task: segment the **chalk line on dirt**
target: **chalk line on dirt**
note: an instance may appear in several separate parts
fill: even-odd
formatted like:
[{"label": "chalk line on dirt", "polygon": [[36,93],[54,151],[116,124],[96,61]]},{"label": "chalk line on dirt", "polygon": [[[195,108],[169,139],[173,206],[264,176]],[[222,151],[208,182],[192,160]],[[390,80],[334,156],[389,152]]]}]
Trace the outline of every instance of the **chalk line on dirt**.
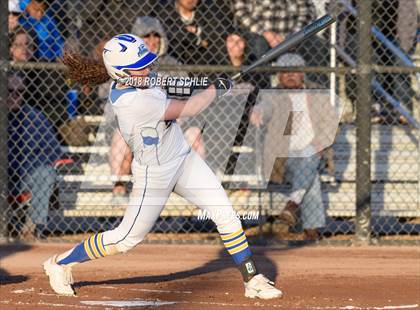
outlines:
[{"label": "chalk line on dirt", "polygon": [[315,307],[310,307],[310,309],[323,310],[333,309],[348,310],[364,310],[362,309],[368,310],[372,309],[373,310],[378,310],[399,309],[410,309],[417,308],[420,306],[417,304],[414,304],[410,305],[406,305],[390,306],[392,305],[384,306],[373,306],[367,307],[353,306],[331,306],[321,307],[313,306]]},{"label": "chalk line on dirt", "polygon": [[33,288],[23,289],[17,289],[12,291],[12,293],[18,294],[25,293],[34,292],[34,288],[32,287]]},{"label": "chalk line on dirt", "polygon": [[38,292],[37,294],[41,296],[57,296],[57,294],[53,293]]},{"label": "chalk line on dirt", "polygon": [[104,306],[127,307],[139,307],[160,306],[172,304],[185,304],[208,305],[218,306],[237,307],[253,307],[251,308],[260,307],[282,307],[282,305],[265,305],[261,303],[257,302],[248,304],[234,304],[221,302],[189,301],[166,301],[158,300],[160,301],[151,300],[133,299],[135,300],[107,301],[79,301],[83,304],[87,305]]},{"label": "chalk line on dirt", "polygon": [[[139,291],[147,292],[166,293],[171,293],[188,294],[192,294],[192,291],[188,291],[172,290],[168,290],[152,289],[134,288],[129,288],[124,290]],[[102,286],[99,288],[110,289],[121,289],[116,287],[111,286]]]},{"label": "chalk line on dirt", "polygon": [[406,309],[417,308],[420,306],[417,304],[412,304],[414,305],[409,305],[393,306],[376,307],[375,307],[372,309],[378,310],[395,309]]},{"label": "chalk line on dirt", "polygon": [[76,308],[89,309],[92,307],[85,305],[87,306],[82,305],[64,304],[50,303],[41,301],[37,303],[32,303],[17,301],[19,302],[5,301],[0,301],[1,304],[11,304],[17,306],[32,306],[37,305],[46,306],[57,307]]},{"label": "chalk line on dirt", "polygon": [[130,300],[126,301],[81,301],[82,304],[94,306],[105,306],[120,307],[118,308],[125,307],[157,307],[161,306],[177,304],[177,302],[157,301],[134,300],[133,300]]}]

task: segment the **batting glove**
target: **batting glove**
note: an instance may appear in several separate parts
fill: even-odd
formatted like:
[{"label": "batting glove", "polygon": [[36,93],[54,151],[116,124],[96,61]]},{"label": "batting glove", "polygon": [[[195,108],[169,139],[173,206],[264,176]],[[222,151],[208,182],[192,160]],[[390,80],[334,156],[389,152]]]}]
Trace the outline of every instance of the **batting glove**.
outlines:
[{"label": "batting glove", "polygon": [[223,96],[224,96],[230,92],[233,86],[233,82],[229,79],[218,77],[213,84],[215,86],[216,90],[216,98],[218,99]]}]

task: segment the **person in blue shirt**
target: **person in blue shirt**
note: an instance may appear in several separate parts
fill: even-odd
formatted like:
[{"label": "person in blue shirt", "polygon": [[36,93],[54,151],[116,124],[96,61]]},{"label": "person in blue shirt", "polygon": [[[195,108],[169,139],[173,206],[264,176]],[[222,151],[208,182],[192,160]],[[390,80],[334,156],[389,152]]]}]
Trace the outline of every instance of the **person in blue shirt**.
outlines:
[{"label": "person in blue shirt", "polygon": [[24,14],[19,19],[19,23],[29,32],[34,33],[37,47],[34,54],[35,60],[42,61],[53,62],[62,56],[62,50],[64,45],[64,41],[58,29],[57,24],[54,18],[47,9],[47,3],[43,0],[21,0],[20,5],[21,9],[25,10]]},{"label": "person in blue shirt", "polygon": [[52,126],[44,114],[35,108],[23,102],[23,96],[24,86],[23,79],[16,73],[8,76],[8,85],[9,95],[7,103],[9,109],[8,122],[8,153],[9,193],[15,197],[23,193],[31,193],[31,197],[25,226],[21,233],[28,234],[41,233],[47,224],[49,200],[53,192],[56,179],[56,172],[54,168],[54,162],[61,158],[62,154],[60,144]]}]

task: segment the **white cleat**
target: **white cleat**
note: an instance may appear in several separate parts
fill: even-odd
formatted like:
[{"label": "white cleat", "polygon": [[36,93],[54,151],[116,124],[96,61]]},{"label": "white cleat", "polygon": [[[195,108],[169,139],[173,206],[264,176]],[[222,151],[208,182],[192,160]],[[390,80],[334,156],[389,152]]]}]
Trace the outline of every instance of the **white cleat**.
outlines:
[{"label": "white cleat", "polygon": [[245,297],[252,298],[268,299],[281,298],[283,294],[281,291],[274,287],[274,282],[268,280],[265,276],[261,274],[257,274],[249,281],[245,283]]},{"label": "white cleat", "polygon": [[49,278],[51,287],[56,293],[60,295],[71,296],[75,296],[75,293],[71,285],[73,284],[73,278],[71,272],[71,268],[67,266],[63,265],[59,265],[56,263],[57,255],[55,255],[44,262],[43,267],[46,274]]}]

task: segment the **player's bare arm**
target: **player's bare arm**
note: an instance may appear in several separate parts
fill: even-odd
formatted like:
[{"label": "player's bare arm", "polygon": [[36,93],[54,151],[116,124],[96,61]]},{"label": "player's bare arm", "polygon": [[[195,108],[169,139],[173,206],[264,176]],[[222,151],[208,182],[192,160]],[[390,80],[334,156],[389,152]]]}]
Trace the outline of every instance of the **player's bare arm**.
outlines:
[{"label": "player's bare arm", "polygon": [[228,80],[223,78],[219,78],[206,89],[194,95],[187,100],[172,99],[165,113],[164,118],[166,120],[170,120],[185,117],[191,117],[197,115],[207,108],[216,98],[223,95],[231,89],[232,83]]}]

